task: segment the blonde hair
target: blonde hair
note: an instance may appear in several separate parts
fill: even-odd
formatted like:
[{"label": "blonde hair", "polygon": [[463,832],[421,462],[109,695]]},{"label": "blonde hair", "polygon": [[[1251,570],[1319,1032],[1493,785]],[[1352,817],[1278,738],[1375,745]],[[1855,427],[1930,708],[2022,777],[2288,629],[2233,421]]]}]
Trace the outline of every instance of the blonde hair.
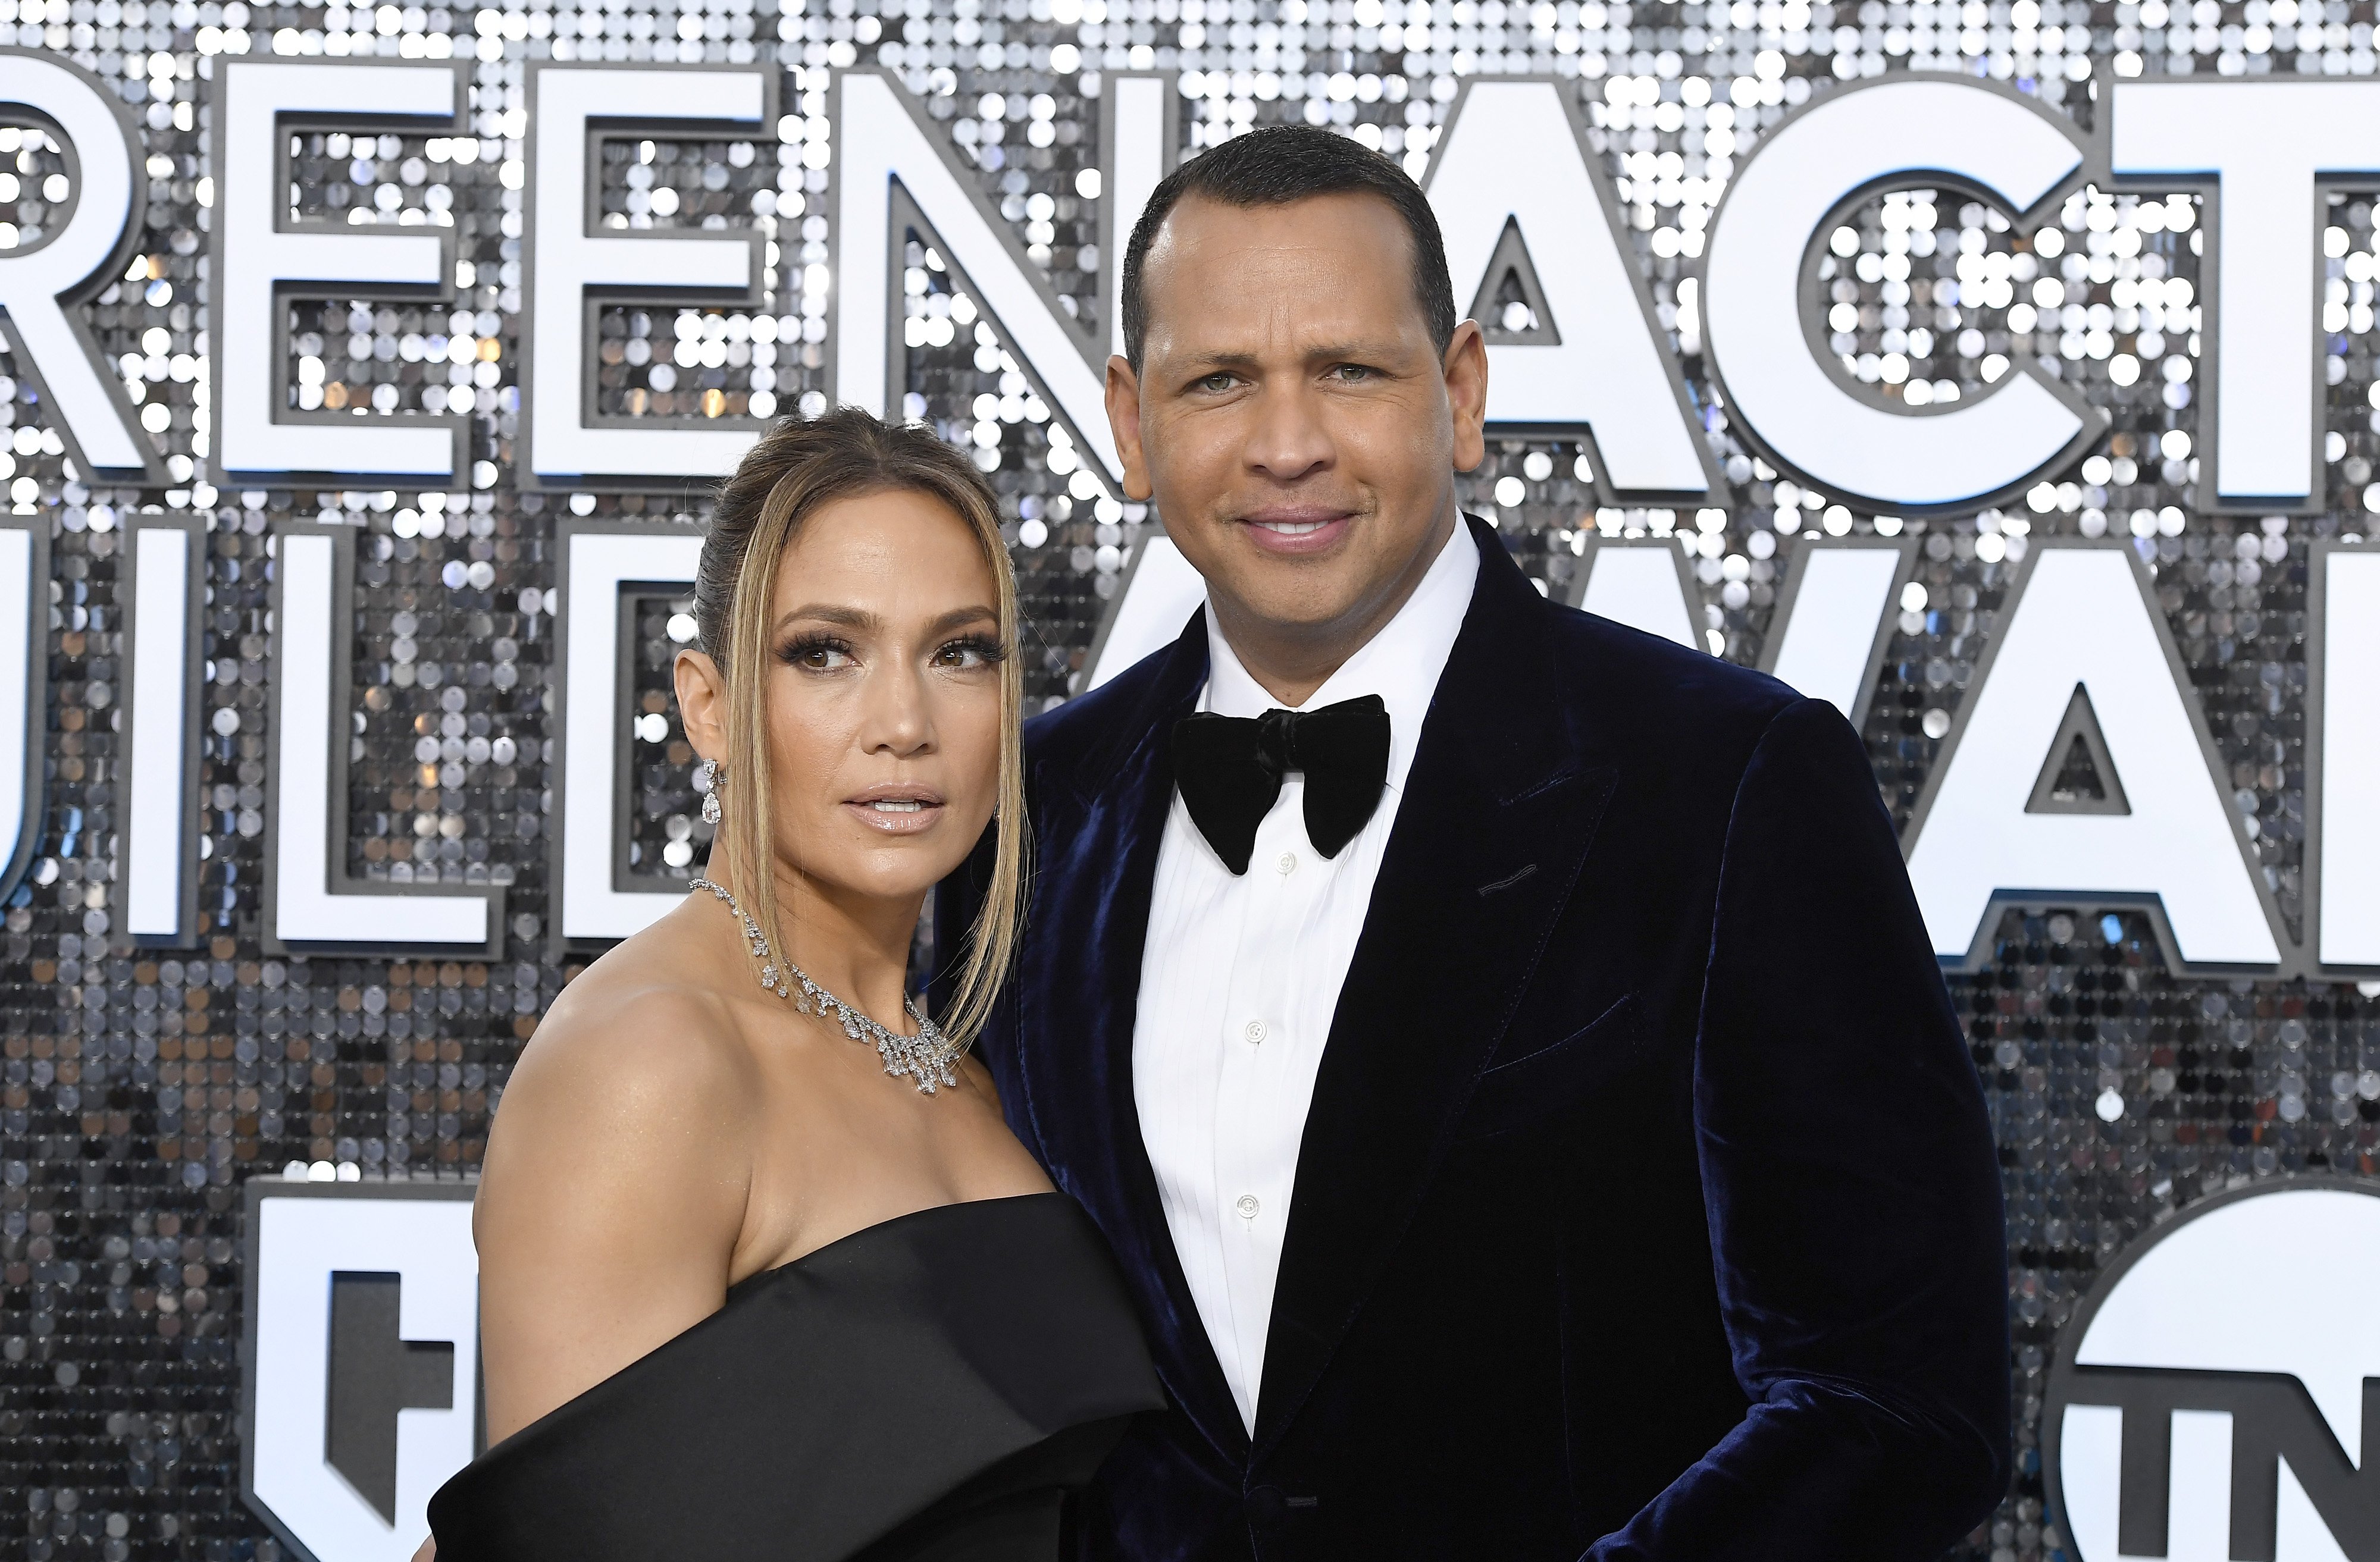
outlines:
[{"label": "blonde hair", "polygon": [[764,684],[770,658],[770,616],[780,562],[807,520],[832,501],[889,490],[917,491],[941,501],[971,529],[995,578],[998,599],[1002,720],[993,870],[946,1013],[937,1023],[964,1047],[986,1022],[1013,957],[1022,911],[1029,846],[1023,797],[1022,689],[1015,582],[1000,527],[997,501],[969,460],[922,426],[892,424],[848,406],[807,421],[789,418],[770,429],[721,489],[701,555],[695,593],[698,644],[721,670],[727,683],[728,755],[721,769],[731,782],[712,853],[722,856],[746,908],[776,951],[787,951],[772,867],[773,838]]}]

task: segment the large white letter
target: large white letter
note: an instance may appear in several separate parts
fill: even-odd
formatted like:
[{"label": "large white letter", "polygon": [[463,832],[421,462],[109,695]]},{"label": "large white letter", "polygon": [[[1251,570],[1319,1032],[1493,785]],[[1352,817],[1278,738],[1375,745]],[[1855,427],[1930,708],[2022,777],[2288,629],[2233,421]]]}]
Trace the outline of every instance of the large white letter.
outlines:
[{"label": "large white letter", "polygon": [[[479,1277],[468,1184],[298,1182],[258,1177],[247,1184],[249,1333],[243,1350],[250,1396],[245,1416],[244,1494],[295,1555],[346,1562],[406,1562],[427,1532],[429,1497],[473,1455],[479,1370]],[[439,1393],[396,1409],[390,1486],[370,1496],[334,1459],[343,1383],[334,1376],[371,1373],[381,1362],[348,1357],[332,1326],[341,1278],[392,1282],[395,1327],[374,1343],[420,1342],[452,1349]]]},{"label": "large white letter", "polygon": [[619,884],[626,802],[622,783],[625,704],[622,691],[624,587],[690,589],[699,562],[702,534],[689,527],[565,526],[560,532],[565,594],[556,634],[564,651],[558,698],[562,750],[561,827],[552,848],[552,872],[561,913],[554,925],[561,943],[613,941],[633,935],[684,899],[682,886],[642,890]]},{"label": "large white letter", "polygon": [[356,621],[352,605],[353,536],[346,528],[297,525],[279,531],[273,572],[273,677],[271,847],[265,875],[272,946],[278,949],[400,950],[426,946],[492,956],[498,951],[504,891],[500,889],[441,885],[400,892],[353,890],[346,871],[349,679]]},{"label": "large white letter", "polygon": [[[850,71],[837,78],[835,286],[841,296],[832,307],[836,397],[881,415],[898,405],[903,318],[892,306],[899,292],[894,223],[923,227],[1074,437],[1075,447],[1097,460],[1111,484],[1121,478],[1104,409],[1104,364],[1111,345],[1110,321],[1081,325],[1066,315],[1039,269],[1025,255],[1012,225],[990,208],[974,183],[951,166],[948,138],[890,77],[871,71]],[[1155,180],[1170,163],[1170,143],[1153,156],[1148,147],[1172,124],[1162,79],[1147,77],[1119,81],[1111,155],[1123,176],[1105,205],[1110,242],[1101,248],[1106,272]]]},{"label": "large white letter", "polygon": [[1206,583],[1172,541],[1153,525],[1147,528],[1122,575],[1115,599],[1092,642],[1080,687],[1086,694],[1150,655],[1172,644],[1183,633],[1189,616],[1206,603]]},{"label": "large white letter", "polygon": [[1110,338],[1108,352],[1125,355],[1121,278],[1125,248],[1152,192],[1174,165],[1179,133],[1175,74],[1108,73],[1100,124],[1104,191],[1101,200],[1099,292],[1109,302]]},{"label": "large white letter", "polygon": [[1491,425],[1590,430],[1599,459],[1596,466],[1615,493],[1700,495],[1713,487],[1705,447],[1694,428],[1682,379],[1655,318],[1632,247],[1623,254],[1612,198],[1571,104],[1574,83],[1542,80],[1467,81],[1431,162],[1427,190],[1440,224],[1458,308],[1502,279],[1488,274],[1509,224],[1516,225],[1551,318],[1543,323],[1548,343],[1491,345],[1488,417]]},{"label": "large white letter", "polygon": [[130,585],[123,721],[127,804],[123,817],[124,933],[136,939],[173,946],[197,935],[197,883],[192,846],[198,836],[200,646],[205,591],[205,527],[194,516],[141,516],[127,533]]},{"label": "large white letter", "polygon": [[2310,572],[2307,660],[2310,681],[2304,707],[2309,726],[2306,814],[2309,822],[2307,901],[2315,923],[2309,939],[2321,967],[2380,968],[2380,551],[2317,542]]},{"label": "large white letter", "polygon": [[40,843],[46,724],[46,616],[42,609],[48,580],[47,522],[0,521],[0,896],[15,890]]},{"label": "large white letter", "polygon": [[1836,208],[1886,180],[1912,184],[1935,176],[1979,188],[2018,213],[2032,209],[2082,165],[2082,152],[2063,118],[2000,91],[1956,78],[1910,74],[1864,87],[1837,88],[1779,125],[1739,172],[1714,219],[1705,269],[1706,345],[1742,425],[1781,462],[1829,491],[1890,509],[1973,505],[2020,488],[2099,434],[2106,419],[2033,369],[2009,378],[1988,394],[1944,411],[1899,414],[1854,393],[1821,364],[1804,330],[1804,262],[1813,236]]},{"label": "large white letter", "polygon": [[1916,539],[1893,540],[1805,539],[1798,544],[1776,603],[1760,668],[1805,696],[1834,704],[1855,727],[1862,723],[1888,641],[1888,612],[1895,589],[1914,562]]},{"label": "large white letter", "polygon": [[773,96],[774,70],[540,66],[530,82],[531,168],[528,343],[522,389],[528,406],[530,470],[539,482],[558,485],[721,478],[732,470],[760,432],[759,421],[597,419],[590,409],[595,388],[589,363],[599,298],[627,297],[717,303],[754,302],[766,242],[757,229],[727,236],[691,229],[625,235],[590,232],[592,125],[641,126],[659,135],[718,125],[733,135],[762,137]]},{"label": "large white letter", "polygon": [[[2212,753],[2165,623],[2128,548],[2110,544],[2041,544],[2028,560],[1998,636],[1983,660],[1911,822],[1910,876],[1938,954],[1951,960],[1990,951],[1986,915],[1995,899],[2071,900],[2103,903],[2160,903],[2179,959],[2195,965],[2270,969],[2281,957],[2263,881],[2249,861],[2241,825],[2214,777]],[[2109,804],[2050,809],[2036,801],[2043,779],[2063,763],[2078,687],[2105,738],[2104,754],[2117,774],[2101,778]]]},{"label": "large white letter", "polygon": [[1695,650],[1705,649],[1695,625],[1694,595],[1680,545],[1676,540],[1605,541],[1588,538],[1573,571],[1569,605]]},{"label": "large white letter", "polygon": [[2211,385],[2202,381],[2200,426],[2212,460],[2212,481],[2200,485],[2203,509],[2223,504],[2322,509],[2322,464],[2313,454],[2323,438],[2315,290],[2323,213],[2318,180],[2328,175],[2380,172],[2380,83],[2274,80],[2253,84],[2188,81],[2116,82],[2109,108],[2111,173],[2134,183],[2214,182],[2217,219],[2207,223],[2216,252],[2204,258],[2203,288],[2211,307],[2203,343],[2213,369]]},{"label": "large white letter", "polygon": [[452,272],[452,229],[390,231],[382,226],[291,221],[283,115],[337,115],[342,124],[390,123],[415,131],[462,128],[463,67],[442,65],[298,63],[224,57],[216,65],[219,197],[212,272],[216,465],[225,482],[305,477],[372,477],[439,484],[452,481],[466,454],[462,419],[417,414],[394,418],[288,411],[285,303],[291,296],[346,297],[358,291],[434,299],[448,297]]},{"label": "large white letter", "polygon": [[59,415],[60,430],[85,475],[122,476],[154,485],[163,483],[164,472],[145,433],[136,426],[120,381],[102,368],[88,328],[63,306],[116,279],[139,231],[130,219],[146,200],[146,176],[121,105],[92,78],[56,54],[12,49],[0,51],[0,102],[30,111],[54,124],[73,151],[77,176],[74,206],[64,226],[41,246],[0,257],[0,307],[19,372],[40,385]]}]

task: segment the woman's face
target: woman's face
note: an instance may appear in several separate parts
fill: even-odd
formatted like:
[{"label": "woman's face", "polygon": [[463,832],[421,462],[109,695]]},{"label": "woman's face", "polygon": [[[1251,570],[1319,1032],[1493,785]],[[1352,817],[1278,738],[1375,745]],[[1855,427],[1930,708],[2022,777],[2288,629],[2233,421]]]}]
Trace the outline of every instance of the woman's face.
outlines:
[{"label": "woman's face", "polygon": [[[824,891],[869,899],[915,900],[953,870],[977,844],[996,806],[1002,720],[998,583],[970,527],[938,499],[914,490],[885,490],[828,503],[800,527],[777,572],[768,631],[764,690],[776,859]],[[724,701],[697,696],[687,706],[688,731],[701,752],[724,758]],[[721,803],[732,815],[742,778],[727,776]]]}]

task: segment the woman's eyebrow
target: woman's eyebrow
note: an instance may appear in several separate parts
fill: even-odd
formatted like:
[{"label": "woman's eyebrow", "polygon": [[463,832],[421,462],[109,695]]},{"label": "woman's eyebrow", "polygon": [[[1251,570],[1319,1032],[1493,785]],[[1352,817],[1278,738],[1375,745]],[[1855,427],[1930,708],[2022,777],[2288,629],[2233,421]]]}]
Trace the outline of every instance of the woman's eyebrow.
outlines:
[{"label": "woman's eyebrow", "polygon": [[[868,634],[882,629],[883,619],[872,611],[838,604],[812,603],[790,610],[777,620],[780,628],[799,621],[826,622]],[[945,611],[927,625],[929,634],[940,634],[973,624],[987,622],[998,624],[998,612],[989,605],[974,604]]]},{"label": "woman's eyebrow", "polygon": [[929,627],[930,633],[939,634],[977,623],[989,622],[997,624],[998,615],[995,610],[987,605],[978,604],[951,611],[935,619]]},{"label": "woman's eyebrow", "polygon": [[822,621],[861,631],[872,631],[881,626],[879,615],[866,610],[837,604],[813,603],[797,607],[781,615],[777,622],[779,627],[802,620]]}]

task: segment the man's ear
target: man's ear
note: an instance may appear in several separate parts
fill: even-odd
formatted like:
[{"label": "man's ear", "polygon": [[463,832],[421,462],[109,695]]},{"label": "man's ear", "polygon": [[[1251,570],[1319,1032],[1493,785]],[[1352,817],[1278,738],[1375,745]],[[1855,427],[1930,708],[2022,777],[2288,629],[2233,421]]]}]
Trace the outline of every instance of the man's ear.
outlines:
[{"label": "man's ear", "polygon": [[1111,356],[1106,367],[1105,401],[1117,452],[1123,467],[1123,495],[1133,502],[1146,503],[1154,492],[1148,473],[1141,436],[1139,386],[1137,374],[1124,356]]},{"label": "man's ear", "polygon": [[1457,471],[1469,472],[1480,466],[1485,456],[1484,428],[1488,367],[1484,337],[1476,322],[1466,320],[1459,324],[1444,356],[1442,368],[1451,414],[1453,441],[1452,464]]},{"label": "man's ear", "polygon": [[725,765],[728,758],[726,680],[711,658],[700,650],[687,648],[677,651],[673,667],[674,684],[686,740],[699,757]]}]

